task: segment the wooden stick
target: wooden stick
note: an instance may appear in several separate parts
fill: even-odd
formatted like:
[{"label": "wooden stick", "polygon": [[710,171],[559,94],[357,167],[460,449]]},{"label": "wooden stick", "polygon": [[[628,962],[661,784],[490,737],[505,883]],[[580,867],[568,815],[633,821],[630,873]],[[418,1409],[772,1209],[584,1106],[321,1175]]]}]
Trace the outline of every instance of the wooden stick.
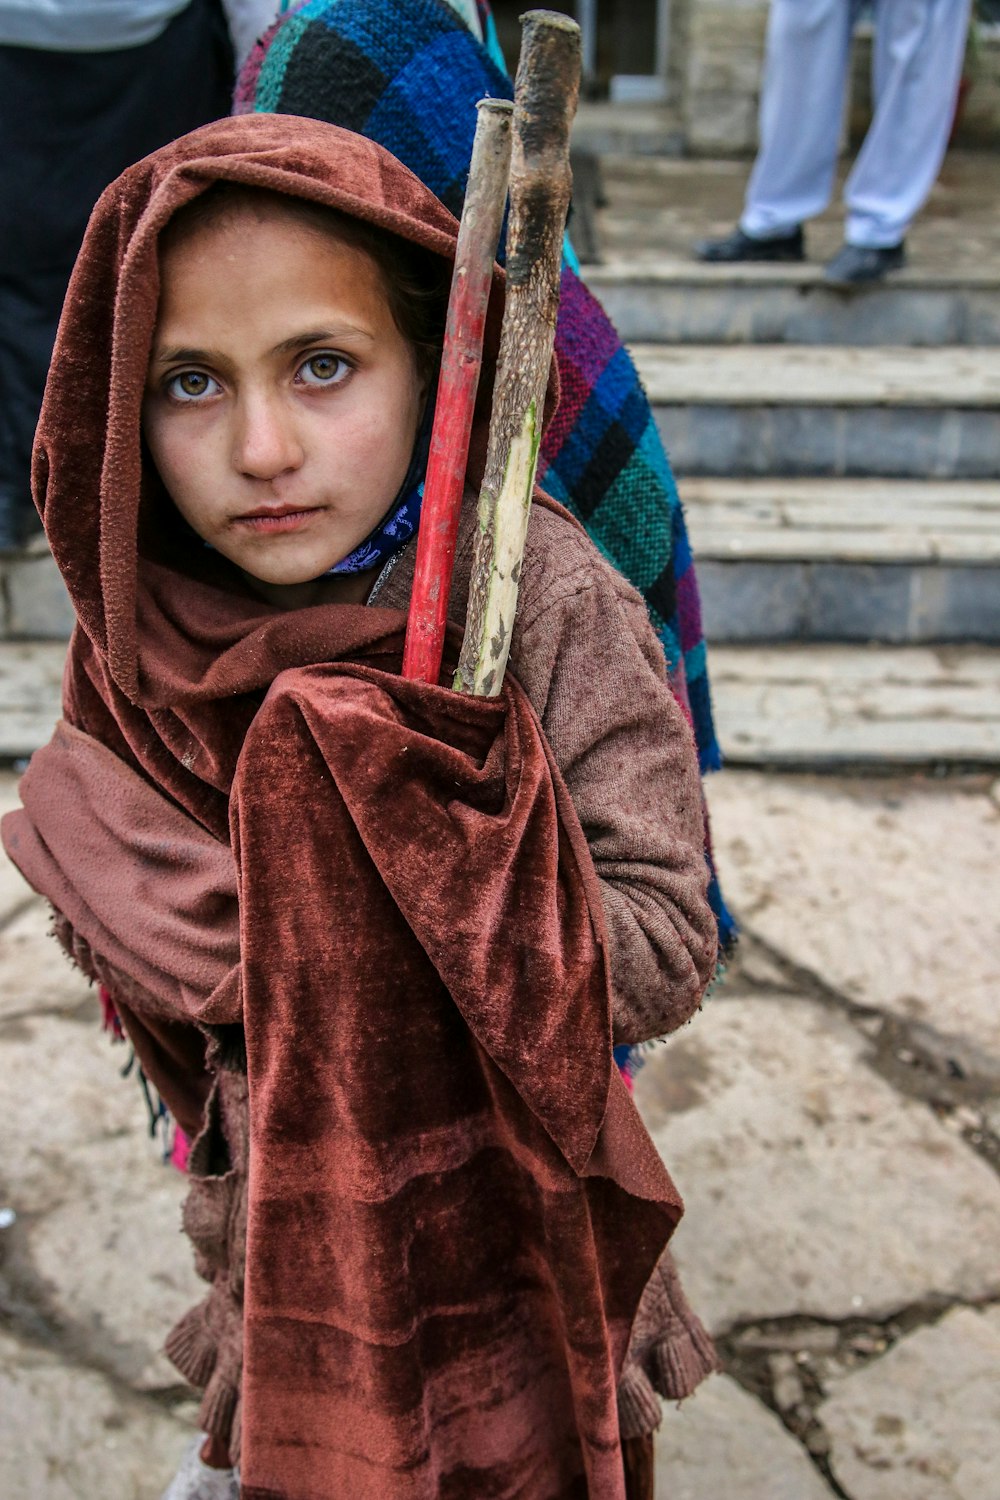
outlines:
[{"label": "wooden stick", "polygon": [[404,677],[437,684],[439,678],[455,549],[492,277],[506,199],[510,157],[512,104],[507,100],[485,99],[480,102],[468,184],[457,245],[422,508],[402,670]]},{"label": "wooden stick", "polygon": [[580,70],[580,31],[577,24],[561,13],[533,10],[522,17],[522,45],[516,81],[507,260],[507,293],[486,466],[480,500],[466,631],[454,688],[483,697],[499,694],[509,651],[541,433],[541,422],[558,312],[562,242],[570,197],[569,132],[578,97]]}]

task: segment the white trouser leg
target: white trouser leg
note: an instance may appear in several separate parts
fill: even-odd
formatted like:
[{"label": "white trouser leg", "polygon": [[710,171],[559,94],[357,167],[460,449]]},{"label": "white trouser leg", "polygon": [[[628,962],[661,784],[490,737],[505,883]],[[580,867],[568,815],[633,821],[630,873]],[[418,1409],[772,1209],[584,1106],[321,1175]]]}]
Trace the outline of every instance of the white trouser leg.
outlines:
[{"label": "white trouser leg", "polygon": [[748,234],[765,239],[790,233],[805,220],[823,211],[829,201],[835,172],[846,85],[855,0],[772,0],[769,17],[760,113],[758,153],[748,185],[741,227]]},{"label": "white trouser leg", "polygon": [[970,0],[876,0],[873,63],[874,117],[844,191],[847,208],[846,241],[861,247],[888,247],[901,242],[911,221],[925,201],[938,174],[947,147],[967,36]]}]

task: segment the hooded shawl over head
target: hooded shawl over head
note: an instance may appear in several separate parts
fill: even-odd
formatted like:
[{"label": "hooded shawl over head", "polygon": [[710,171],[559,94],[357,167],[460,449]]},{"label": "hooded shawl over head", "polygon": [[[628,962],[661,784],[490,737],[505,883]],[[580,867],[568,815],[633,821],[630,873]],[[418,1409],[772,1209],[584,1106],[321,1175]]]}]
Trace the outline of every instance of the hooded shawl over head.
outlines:
[{"label": "hooded shawl over head", "polygon": [[39,431],[34,480],[49,539],[80,616],[66,674],[65,723],[33,761],[3,835],[14,861],[72,925],[80,948],[134,980],[153,1010],[134,1017],[182,1114],[206,1025],[244,1025],[251,1104],[242,1460],[243,1494],[252,1497],[454,1500],[624,1496],[615,1385],[640,1295],[681,1212],[678,1199],[613,1065],[601,896],[584,836],[530,704],[512,680],[497,701],[474,700],[398,678],[403,617],[382,609],[331,605],[283,613],[254,599],[210,554],[183,555],[162,523],[170,508],[143,459],[139,410],[158,296],[157,237],[173,212],[217,179],[242,181],[334,205],[450,258],[456,221],[414,177],[377,145],[331,126],[289,117],[255,116],[211,124],[136,165],[108,190],[95,211],[70,288]]}]

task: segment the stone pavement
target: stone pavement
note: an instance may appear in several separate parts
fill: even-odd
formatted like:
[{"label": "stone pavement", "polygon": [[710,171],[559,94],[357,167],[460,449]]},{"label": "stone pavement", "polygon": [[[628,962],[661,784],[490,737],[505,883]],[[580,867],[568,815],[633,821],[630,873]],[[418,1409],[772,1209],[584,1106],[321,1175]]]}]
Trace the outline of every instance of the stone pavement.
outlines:
[{"label": "stone pavement", "polygon": [[[691,1295],[716,1335],[727,1368],[681,1408],[666,1410],[657,1451],[663,1500],[999,1500],[1000,1334],[1000,1034],[996,1003],[1000,962],[1000,784],[985,778],[840,779],[730,771],[710,784],[720,862],[746,934],[740,959],[690,1028],[651,1051],[637,1088],[641,1110],[689,1205],[675,1244]],[[198,1292],[177,1220],[184,1182],[161,1162],[135,1081],[118,1077],[126,1054],[99,1032],[95,999],[46,935],[47,914],[8,866],[0,866],[0,1064],[5,1082],[5,1143],[0,1176],[0,1433],[5,1495],[50,1500],[157,1500],[189,1432],[195,1405],[159,1352],[166,1327]],[[14,805],[15,778],[0,775],[0,807]]]}]

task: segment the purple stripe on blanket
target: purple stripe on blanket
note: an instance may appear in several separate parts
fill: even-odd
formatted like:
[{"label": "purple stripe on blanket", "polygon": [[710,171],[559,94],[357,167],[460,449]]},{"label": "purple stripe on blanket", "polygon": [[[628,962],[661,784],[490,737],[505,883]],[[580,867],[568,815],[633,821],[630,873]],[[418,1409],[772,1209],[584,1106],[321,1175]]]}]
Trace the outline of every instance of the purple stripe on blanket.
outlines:
[{"label": "purple stripe on blanket", "polygon": [[685,652],[700,641],[703,633],[699,595],[694,569],[691,565],[677,581],[677,609],[679,621],[681,646]]}]

